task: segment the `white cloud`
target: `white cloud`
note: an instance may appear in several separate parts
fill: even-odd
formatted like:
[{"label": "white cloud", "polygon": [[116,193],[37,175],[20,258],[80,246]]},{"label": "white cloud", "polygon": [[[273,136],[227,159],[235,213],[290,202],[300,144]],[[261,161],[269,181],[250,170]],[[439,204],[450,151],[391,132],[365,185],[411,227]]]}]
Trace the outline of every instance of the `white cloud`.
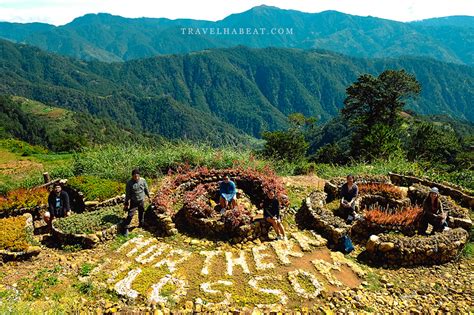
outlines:
[{"label": "white cloud", "polygon": [[8,21],[27,22],[37,21],[50,23],[58,25],[67,23],[76,17],[89,13],[105,12],[126,17],[165,17],[173,19],[180,18],[187,18],[213,20],[219,20],[230,14],[242,12],[258,5],[264,4],[271,5],[286,9],[293,9],[308,12],[320,12],[326,10],[336,10],[346,13],[364,16],[373,16],[402,21],[408,21],[434,17],[453,15],[474,15],[474,0],[403,0],[393,1],[371,0],[234,0],[227,1],[219,0],[173,0],[169,1],[157,0],[31,0],[0,0],[0,20]]}]

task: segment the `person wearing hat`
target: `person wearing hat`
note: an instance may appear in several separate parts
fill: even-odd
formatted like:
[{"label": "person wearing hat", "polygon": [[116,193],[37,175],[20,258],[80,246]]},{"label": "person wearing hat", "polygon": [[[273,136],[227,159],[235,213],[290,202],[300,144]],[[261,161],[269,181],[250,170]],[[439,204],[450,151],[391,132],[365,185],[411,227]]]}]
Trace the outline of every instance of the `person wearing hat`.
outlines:
[{"label": "person wearing hat", "polygon": [[425,235],[429,224],[431,224],[433,227],[432,233],[436,232],[440,232],[448,228],[447,219],[447,212],[443,211],[443,207],[439,197],[439,191],[437,187],[433,187],[426,198],[423,203],[423,211],[422,216],[419,227],[419,234]]},{"label": "person wearing hat", "polygon": [[140,173],[138,169],[134,169],[132,172],[132,178],[127,182],[126,187],[126,192],[124,206],[124,210],[129,212],[126,219],[125,218],[124,224],[125,226],[124,235],[128,236],[129,227],[133,217],[138,209],[139,227],[143,227],[144,223],[144,206],[145,194],[150,201],[150,196],[146,180],[140,177]]}]

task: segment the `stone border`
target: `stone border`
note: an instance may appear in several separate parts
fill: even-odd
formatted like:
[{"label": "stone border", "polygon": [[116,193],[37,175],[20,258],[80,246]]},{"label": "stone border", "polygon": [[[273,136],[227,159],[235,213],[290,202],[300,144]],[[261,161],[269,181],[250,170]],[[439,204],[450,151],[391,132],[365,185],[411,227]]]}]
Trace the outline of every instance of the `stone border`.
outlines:
[{"label": "stone border", "polygon": [[100,202],[101,201],[84,201],[86,211],[94,211],[98,209],[99,208],[113,206],[120,204],[123,204],[125,200],[125,194],[123,194],[108,199]]},{"label": "stone border", "polygon": [[[208,217],[198,217],[192,214],[192,210],[199,210],[199,206],[206,207],[206,212],[214,213],[214,209],[206,204],[202,205],[194,199],[188,200],[185,199],[182,210],[184,218],[188,226],[192,228],[195,231],[199,231],[201,235],[210,238],[224,240],[228,240],[232,243],[237,243],[250,241],[267,236],[271,225],[263,219],[252,220],[251,222],[234,228],[227,227],[225,223],[221,221],[221,217],[216,215]],[[201,186],[197,185],[195,189],[190,191],[192,193],[197,193],[196,190],[200,188],[205,190],[205,194],[197,194],[198,198],[211,199],[211,197],[219,196],[217,182]],[[238,195],[242,193],[240,189],[237,194]],[[283,217],[284,213],[281,214]]]},{"label": "stone border", "polygon": [[[270,201],[266,195],[265,186],[266,183],[264,179],[259,178],[260,172],[255,170],[255,174],[246,174],[244,169],[234,169],[210,170],[206,169],[202,171],[198,169],[182,174],[178,174],[175,178],[169,177],[164,181],[165,189],[161,188],[156,194],[152,205],[145,214],[147,223],[155,232],[169,236],[179,233],[174,222],[179,211],[175,213],[165,205],[173,202],[173,196],[193,190],[200,184],[207,184],[219,181],[225,174],[229,174],[237,184],[240,189],[257,197],[254,203],[260,204],[264,207],[269,205]],[[257,222],[253,228],[242,226],[241,230],[233,241],[237,242],[253,238],[256,234],[259,238],[262,231],[268,231],[268,227],[265,222],[261,223],[256,220],[252,223]],[[206,231],[211,227],[220,230],[219,223],[210,223],[211,220],[203,220],[197,224],[197,227]],[[275,185],[279,183],[277,177],[269,179],[269,183]],[[256,186],[249,187],[247,186],[257,182]],[[282,184],[280,189],[285,190]]]},{"label": "stone border", "polygon": [[[340,192],[340,188],[346,181],[346,177],[337,177],[325,182],[324,191],[327,195],[326,201],[329,202],[339,198]],[[362,175],[360,176],[356,176],[355,181],[356,184],[365,183],[381,183],[392,184],[389,177],[384,175]]]},{"label": "stone border", "polygon": [[55,219],[52,223],[52,235],[60,244],[65,245],[71,245],[80,244],[84,248],[92,248],[101,243],[113,239],[117,235],[120,228],[120,223],[112,226],[104,230],[89,234],[74,234],[66,233],[60,230],[54,225]]},{"label": "stone border", "polygon": [[313,230],[320,234],[327,239],[331,245],[337,245],[341,237],[350,233],[351,225],[346,224],[343,219],[333,214],[333,212],[325,207],[327,194],[324,192],[318,191],[314,191],[304,200],[301,207],[295,216],[296,222],[300,227]]},{"label": "stone border", "polygon": [[390,172],[389,175],[392,182],[398,185],[411,186],[416,183],[421,184],[425,186],[430,187],[436,186],[439,190],[441,194],[449,196],[454,200],[460,204],[460,205],[474,210],[474,196],[470,195],[467,191],[463,191],[462,189],[456,188],[450,186],[425,179],[412,176],[405,175],[393,173]]},{"label": "stone border", "polygon": [[367,260],[372,263],[405,266],[443,264],[458,257],[469,238],[469,234],[462,228],[456,228],[439,233],[426,237],[422,236],[416,237],[399,236],[387,234],[372,235],[366,244]]},{"label": "stone border", "polygon": [[[41,252],[41,247],[37,246],[29,246],[26,250],[17,252],[5,250],[0,250],[0,255],[1,261],[20,260],[25,260],[37,255]],[[33,218],[30,213],[26,213],[22,215],[26,218],[25,226],[26,232],[33,238]]]}]

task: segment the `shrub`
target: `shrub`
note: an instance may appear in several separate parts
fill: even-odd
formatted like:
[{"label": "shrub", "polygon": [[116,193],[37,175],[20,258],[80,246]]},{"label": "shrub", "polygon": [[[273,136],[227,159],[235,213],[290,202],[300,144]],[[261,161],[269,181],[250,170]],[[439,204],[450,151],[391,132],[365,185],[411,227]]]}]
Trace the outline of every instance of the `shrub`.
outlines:
[{"label": "shrub", "polygon": [[125,184],[111,180],[107,179],[103,179],[95,176],[78,176],[73,178],[68,181],[69,186],[84,193],[85,200],[95,200],[102,201],[116,196],[124,193],[125,188]]},{"label": "shrub", "polygon": [[251,223],[252,219],[251,215],[249,211],[242,206],[244,205],[239,204],[236,209],[228,210],[224,213],[223,218],[224,223],[227,230],[232,230],[240,226],[246,225]]},{"label": "shrub", "polygon": [[369,209],[364,211],[364,217],[367,221],[378,224],[383,225],[395,225],[408,226],[413,224],[421,217],[422,213],[422,208],[418,206],[412,206],[403,209],[400,211],[391,212],[378,208]]},{"label": "shrub", "polygon": [[46,188],[42,188],[26,189],[21,188],[8,192],[5,197],[0,197],[0,211],[8,211],[17,209],[28,208],[32,208],[46,204],[49,192]]},{"label": "shrub", "polygon": [[15,217],[0,219],[0,226],[2,227],[0,231],[0,249],[12,251],[21,251],[26,250],[29,246],[29,239],[28,232],[26,228],[26,218],[23,216]]},{"label": "shrub", "polygon": [[86,212],[63,218],[59,218],[54,221],[54,226],[62,231],[62,232],[70,234],[88,234],[104,230],[116,224],[118,224],[122,221],[124,214],[123,207],[119,205],[117,206],[103,208],[99,210],[91,212]]}]

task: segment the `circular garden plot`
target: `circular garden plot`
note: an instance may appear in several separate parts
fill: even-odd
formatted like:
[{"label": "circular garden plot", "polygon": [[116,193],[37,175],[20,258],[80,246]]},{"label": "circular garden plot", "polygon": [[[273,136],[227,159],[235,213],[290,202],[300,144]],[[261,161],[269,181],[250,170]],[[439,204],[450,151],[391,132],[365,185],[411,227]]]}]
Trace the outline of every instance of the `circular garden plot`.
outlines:
[{"label": "circular garden plot", "polygon": [[20,216],[0,219],[0,226],[2,227],[0,231],[0,260],[18,260],[25,259],[40,253],[41,247],[35,246],[33,238],[33,219],[31,214],[27,213]]},{"label": "circular garden plot", "polygon": [[126,213],[123,210],[123,206],[118,205],[111,207],[105,207],[95,211],[89,212],[85,212],[78,214],[74,214],[68,217],[55,219],[52,224],[52,234],[62,245],[72,245],[79,244],[84,248],[91,248],[99,243],[113,238],[117,233]]},{"label": "circular garden plot", "polygon": [[399,187],[389,183],[388,178],[378,177],[374,182],[373,177],[360,180],[359,186],[358,211],[362,217],[349,225],[343,213],[339,208],[338,189],[343,183],[344,179],[333,180],[326,184],[325,192],[313,192],[304,202],[296,217],[298,225],[314,230],[327,238],[330,244],[337,246],[342,236],[349,235],[355,241],[367,247],[362,256],[373,263],[381,263],[385,265],[412,265],[444,263],[457,257],[469,238],[469,233],[472,223],[469,217],[468,209],[462,208],[448,196],[440,196],[444,207],[449,213],[448,221],[450,229],[427,236],[422,236],[417,234],[420,221],[422,217],[422,202],[428,195],[430,188],[419,184],[408,187]]},{"label": "circular garden plot", "polygon": [[[147,222],[166,234],[175,234],[180,229],[199,236],[215,239],[227,240],[233,243],[243,242],[267,236],[269,225],[263,218],[263,210],[271,205],[270,193],[275,192],[281,204],[285,201],[281,198],[286,192],[280,179],[269,170],[262,172],[252,169],[238,169],[210,170],[206,168],[200,168],[195,170],[170,175],[165,178],[153,202],[154,210],[148,212]],[[223,215],[220,214],[219,199],[219,183],[225,175],[229,175],[236,185],[238,190],[237,197],[238,206],[234,209],[227,209]]]}]

